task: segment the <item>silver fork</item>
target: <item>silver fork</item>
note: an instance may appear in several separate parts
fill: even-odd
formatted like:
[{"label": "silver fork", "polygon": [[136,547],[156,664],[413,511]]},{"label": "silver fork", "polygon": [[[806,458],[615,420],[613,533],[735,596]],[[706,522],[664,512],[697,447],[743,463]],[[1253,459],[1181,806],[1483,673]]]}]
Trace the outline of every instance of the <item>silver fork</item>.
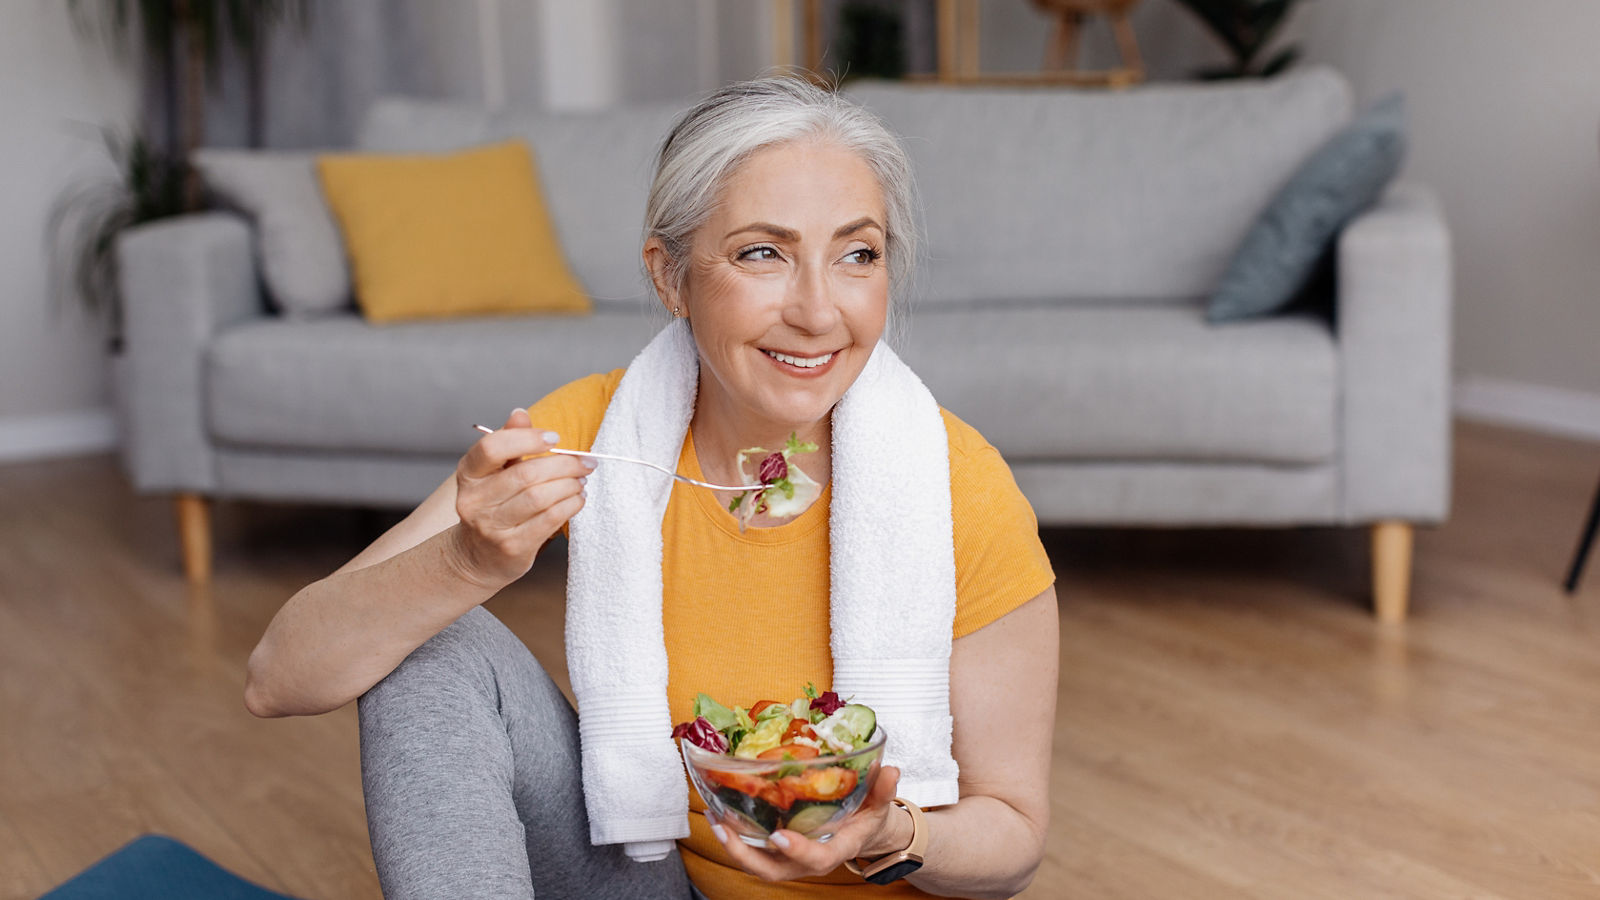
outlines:
[{"label": "silver fork", "polygon": [[[764,490],[768,485],[759,484],[736,486],[717,485],[689,478],[650,461],[622,456],[561,448],[550,448],[547,452],[552,454],[608,460],[631,463],[647,466],[684,483],[718,491],[742,492],[753,490]],[[475,423],[472,427],[485,434],[494,434],[495,430]]]}]

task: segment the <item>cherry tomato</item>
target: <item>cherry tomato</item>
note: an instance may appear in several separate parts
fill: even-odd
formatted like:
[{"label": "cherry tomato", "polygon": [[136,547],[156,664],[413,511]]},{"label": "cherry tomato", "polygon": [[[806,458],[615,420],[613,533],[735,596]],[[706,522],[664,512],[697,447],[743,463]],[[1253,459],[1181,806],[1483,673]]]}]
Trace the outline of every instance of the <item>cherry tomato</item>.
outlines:
[{"label": "cherry tomato", "polygon": [[781,738],[782,743],[790,743],[797,737],[802,736],[812,740],[817,740],[817,734],[810,724],[803,719],[797,718],[792,720]]},{"label": "cherry tomato", "polygon": [[726,787],[751,796],[758,796],[771,783],[758,775],[738,772],[710,770],[705,772],[706,777],[714,783],[722,787]]},{"label": "cherry tomato", "polygon": [[749,715],[752,720],[756,719],[764,709],[770,706],[780,705],[777,701],[767,700],[761,700],[749,709]]},{"label": "cherry tomato", "polygon": [[781,811],[787,811],[797,799],[786,778],[767,782],[757,796],[768,804]]},{"label": "cherry tomato", "polygon": [[857,785],[857,773],[853,770],[839,766],[807,769],[798,775],[786,776],[780,780],[793,800],[834,802],[848,795]]},{"label": "cherry tomato", "polygon": [[722,771],[707,771],[706,775],[712,782],[722,787],[730,788],[748,796],[755,797],[782,811],[787,811],[793,804],[796,798],[788,779],[771,780],[756,774]]}]

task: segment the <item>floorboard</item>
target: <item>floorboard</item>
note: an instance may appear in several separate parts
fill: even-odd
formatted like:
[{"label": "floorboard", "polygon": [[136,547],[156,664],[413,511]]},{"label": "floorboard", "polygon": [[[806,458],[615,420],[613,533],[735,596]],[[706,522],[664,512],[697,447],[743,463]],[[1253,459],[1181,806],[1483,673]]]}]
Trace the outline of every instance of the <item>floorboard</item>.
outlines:
[{"label": "floorboard", "polygon": [[[1448,524],[1418,530],[1411,618],[1400,626],[1380,626],[1369,613],[1367,534],[1359,530],[1046,530],[1045,541],[1061,581],[1062,660],[1048,853],[1027,898],[1586,898],[1600,898],[1600,563],[1574,596],[1559,588],[1600,469],[1600,446],[1482,425],[1457,425],[1453,512]],[[216,577],[210,589],[190,589],[181,578],[170,503],[132,494],[109,456],[0,467],[0,900],[30,900],[142,832],[175,835],[247,879],[308,899],[378,897],[365,828],[354,709],[310,719],[256,721],[241,706],[245,659],[268,620],[292,591],[339,565],[394,519],[391,513],[225,502],[216,507]],[[562,647],[562,554],[550,552],[527,578],[490,603],[568,690]]]}]

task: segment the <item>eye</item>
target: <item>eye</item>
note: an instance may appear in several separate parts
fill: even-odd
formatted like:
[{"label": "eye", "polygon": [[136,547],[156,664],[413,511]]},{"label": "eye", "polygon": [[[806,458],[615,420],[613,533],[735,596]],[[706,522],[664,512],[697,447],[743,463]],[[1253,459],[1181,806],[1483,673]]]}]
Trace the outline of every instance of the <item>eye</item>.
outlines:
[{"label": "eye", "polygon": [[878,250],[868,247],[853,251],[845,257],[848,260],[863,265],[870,265],[880,259],[883,255]]},{"label": "eye", "polygon": [[781,258],[776,248],[764,244],[742,249],[737,255],[735,259],[749,261],[776,261]]}]

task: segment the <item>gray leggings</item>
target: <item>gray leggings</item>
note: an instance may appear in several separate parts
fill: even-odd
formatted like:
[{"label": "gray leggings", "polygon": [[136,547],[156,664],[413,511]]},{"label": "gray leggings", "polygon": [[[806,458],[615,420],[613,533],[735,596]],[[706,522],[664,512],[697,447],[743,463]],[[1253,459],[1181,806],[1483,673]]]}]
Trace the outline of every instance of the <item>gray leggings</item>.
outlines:
[{"label": "gray leggings", "polygon": [[460,898],[668,898],[680,900],[694,896],[676,849],[668,859],[653,863],[633,863],[618,846],[592,847],[581,787],[576,713],[526,646],[489,612],[478,606],[421,646],[359,700],[363,785],[373,854],[384,895],[389,900]]}]

